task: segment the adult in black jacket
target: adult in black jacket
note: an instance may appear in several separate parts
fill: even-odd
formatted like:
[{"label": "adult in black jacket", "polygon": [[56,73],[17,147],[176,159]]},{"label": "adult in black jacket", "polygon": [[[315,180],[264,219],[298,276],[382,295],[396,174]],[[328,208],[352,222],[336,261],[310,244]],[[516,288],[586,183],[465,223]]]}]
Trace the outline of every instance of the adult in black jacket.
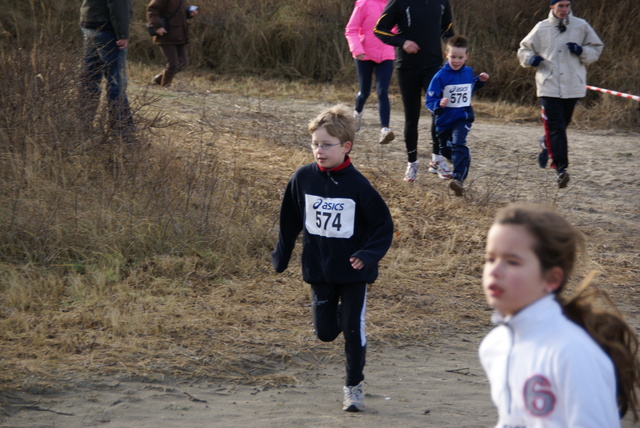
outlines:
[{"label": "adult in black jacket", "polygon": [[[404,135],[408,158],[408,165],[404,180],[412,182],[416,180],[418,164],[417,160],[418,124],[423,103],[422,96],[426,91],[433,77],[442,65],[443,59],[441,40],[447,41],[453,34],[452,15],[448,0],[389,0],[374,30],[374,34],[384,42],[396,47],[396,65],[398,80],[404,107],[405,119]],[[451,178],[451,172],[443,156],[450,158],[449,151],[442,153],[435,134],[435,130],[432,119],[431,133],[432,139],[432,160],[429,171],[438,174],[442,178]],[[391,31],[395,26],[398,30],[395,34]]]}]

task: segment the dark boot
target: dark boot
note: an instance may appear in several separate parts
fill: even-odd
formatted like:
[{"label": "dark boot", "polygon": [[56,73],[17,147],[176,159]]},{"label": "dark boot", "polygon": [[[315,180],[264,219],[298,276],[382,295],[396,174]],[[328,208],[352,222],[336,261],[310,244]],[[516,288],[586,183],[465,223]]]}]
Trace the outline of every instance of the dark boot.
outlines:
[{"label": "dark boot", "polygon": [[166,87],[170,86],[173,79],[175,75],[175,73],[171,73],[166,71],[162,74],[162,77],[160,85],[162,87]]},{"label": "dark boot", "polygon": [[125,96],[123,99],[111,102],[108,107],[109,121],[109,126],[112,136],[117,139],[128,144],[136,143],[135,130],[132,113],[132,112]]},{"label": "dark boot", "polygon": [[151,79],[151,84],[160,85],[161,85],[162,80],[163,76],[163,73],[160,73],[153,77],[152,81]]}]

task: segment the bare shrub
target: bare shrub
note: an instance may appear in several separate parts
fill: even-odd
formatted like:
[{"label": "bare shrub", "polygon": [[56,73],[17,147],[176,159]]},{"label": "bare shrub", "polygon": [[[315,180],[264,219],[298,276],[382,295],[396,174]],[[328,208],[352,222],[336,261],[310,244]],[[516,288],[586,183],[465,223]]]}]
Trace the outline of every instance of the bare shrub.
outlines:
[{"label": "bare shrub", "polygon": [[[133,99],[139,126],[139,145],[130,145],[113,139],[100,124],[106,121],[99,116],[93,126],[83,122],[79,113],[82,103],[77,97],[77,55],[61,54],[57,45],[35,45],[28,56],[23,50],[4,50],[0,72],[5,78],[0,92],[1,128],[0,186],[3,200],[0,208],[2,225],[0,250],[3,260],[51,265],[76,266],[118,259],[124,264],[158,253],[212,252],[219,249],[237,252],[230,223],[238,222],[244,225],[241,230],[251,230],[250,197],[241,185],[221,180],[215,153],[207,141],[194,142],[190,156],[185,156],[166,139],[157,139],[152,133],[154,127],[166,126],[162,113],[153,110],[153,100],[144,94]],[[244,244],[244,251],[253,251]]]}]

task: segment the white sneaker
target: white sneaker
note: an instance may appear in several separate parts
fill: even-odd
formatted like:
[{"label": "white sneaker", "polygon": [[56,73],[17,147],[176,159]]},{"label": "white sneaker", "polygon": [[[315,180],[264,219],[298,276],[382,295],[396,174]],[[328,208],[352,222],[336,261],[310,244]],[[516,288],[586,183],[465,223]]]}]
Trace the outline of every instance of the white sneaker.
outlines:
[{"label": "white sneaker", "polygon": [[417,177],[418,167],[418,162],[416,161],[414,162],[408,162],[408,164],[406,172],[404,177],[404,181],[411,182],[415,182]]},{"label": "white sneaker", "polygon": [[387,144],[394,140],[395,138],[395,134],[388,128],[382,128],[380,132],[380,135],[379,144]]},{"label": "white sneaker", "polygon": [[362,383],[355,386],[343,386],[343,410],[350,412],[359,412],[364,410],[364,406],[362,390]]},{"label": "white sneaker", "polygon": [[439,161],[431,161],[429,167],[429,172],[438,175],[442,179],[450,179],[453,177],[451,169],[448,166],[445,160],[441,160]]},{"label": "white sneaker", "polygon": [[361,129],[362,121],[362,112],[358,113],[358,112],[354,110],[353,114],[355,121],[355,131],[357,132]]}]

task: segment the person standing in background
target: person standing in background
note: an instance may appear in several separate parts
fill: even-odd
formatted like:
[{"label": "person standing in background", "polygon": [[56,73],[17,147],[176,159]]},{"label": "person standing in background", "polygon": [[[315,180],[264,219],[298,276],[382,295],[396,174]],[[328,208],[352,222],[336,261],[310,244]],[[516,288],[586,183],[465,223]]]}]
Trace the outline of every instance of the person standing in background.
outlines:
[{"label": "person standing in background", "polygon": [[388,94],[388,90],[393,71],[393,61],[395,57],[394,47],[384,43],[374,35],[373,30],[388,0],[357,0],[350,18],[345,29],[345,34],[350,50],[355,62],[359,85],[359,91],[356,96],[354,114],[356,121],[356,131],[360,130],[363,108],[371,92],[372,78],[375,71],[380,124],[381,125],[379,144],[387,144],[396,138],[389,126],[390,118],[390,104]]},{"label": "person standing in background", "polygon": [[151,83],[164,87],[170,86],[175,75],[186,68],[189,60],[188,55],[189,29],[187,20],[198,14],[198,8],[194,6],[185,7],[184,0],[151,0],[147,7],[146,15],[148,23],[154,28],[156,34],[153,38],[153,43],[160,47],[165,59],[166,65],[162,73],[156,74]]},{"label": "person standing in background", "polygon": [[[374,30],[374,34],[385,43],[394,46],[396,50],[396,65],[398,80],[402,98],[405,116],[404,136],[408,158],[408,164],[404,180],[412,183],[417,178],[418,162],[417,152],[419,119],[423,105],[422,96],[426,91],[433,77],[442,65],[443,61],[441,42],[446,41],[453,36],[452,14],[448,0],[431,0],[427,2],[419,0],[389,0]],[[432,119],[431,129],[432,149],[432,160],[428,171],[446,178],[451,178],[451,171],[446,162],[442,152],[447,147],[441,148],[435,132],[435,127]],[[392,32],[395,26],[397,33]]]},{"label": "person standing in background", "polygon": [[116,132],[118,136],[128,138],[133,131],[133,119],[126,93],[127,82],[126,67],[126,54],[129,41],[129,29],[133,12],[132,0],[83,0],[80,9],[80,23],[84,38],[84,53],[81,70],[80,81],[80,90],[82,111],[87,124],[91,124],[97,112],[100,98],[102,77],[106,82],[108,105],[109,129]]},{"label": "person standing in background", "polygon": [[586,65],[598,61],[603,49],[603,43],[591,26],[585,20],[575,17],[571,11],[572,2],[568,0],[550,0],[550,11],[547,19],[539,22],[521,42],[517,55],[522,67],[536,67],[535,81],[542,108],[542,117],[545,133],[541,141],[541,151],[538,156],[538,163],[541,168],[545,168],[550,156],[552,160],[551,167],[556,169],[558,188],[565,188],[569,182],[568,141],[566,132],[578,100],[586,95]]}]

